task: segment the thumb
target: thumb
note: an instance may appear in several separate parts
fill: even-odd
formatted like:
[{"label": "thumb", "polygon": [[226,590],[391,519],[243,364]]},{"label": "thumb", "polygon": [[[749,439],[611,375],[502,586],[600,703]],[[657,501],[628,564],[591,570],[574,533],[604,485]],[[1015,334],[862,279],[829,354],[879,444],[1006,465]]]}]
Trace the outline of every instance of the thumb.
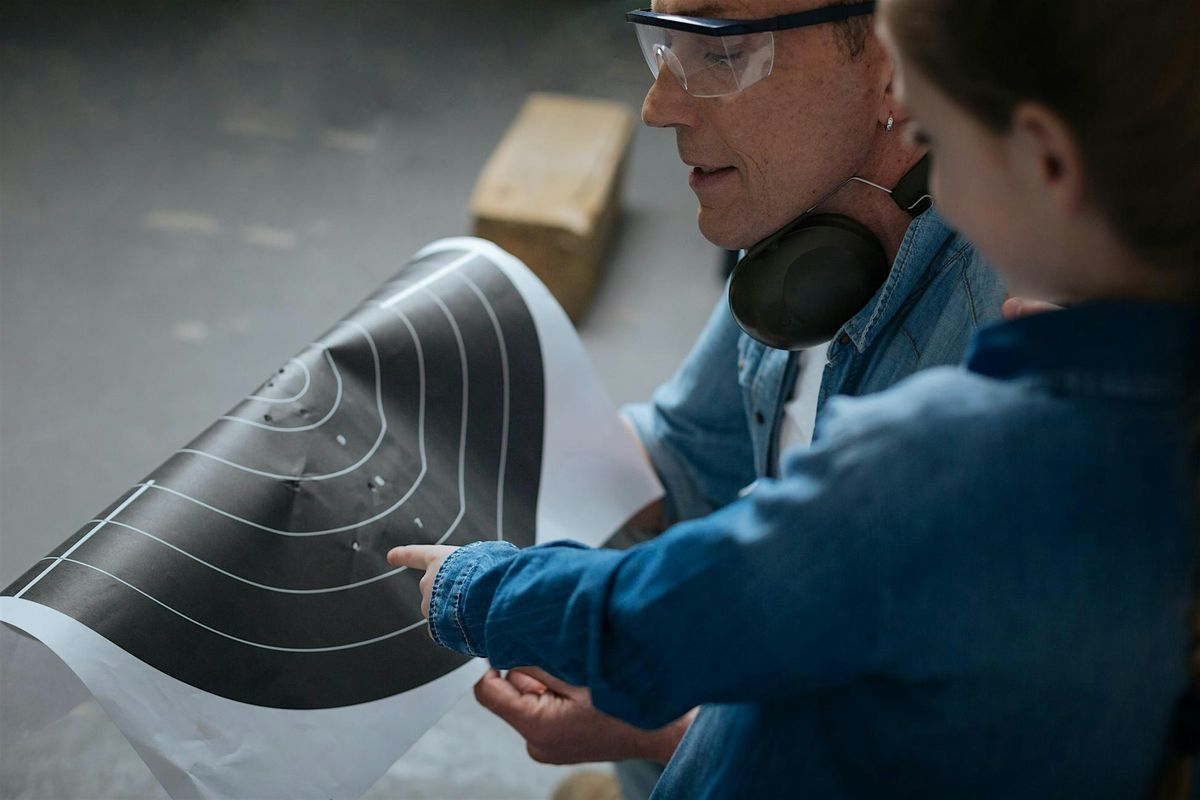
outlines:
[{"label": "thumb", "polygon": [[581,688],[566,682],[536,667],[521,667],[514,670],[510,670],[510,681],[512,672],[521,672],[541,683],[548,689],[556,694],[563,695],[573,691],[577,691]]},{"label": "thumb", "polygon": [[524,694],[544,695],[548,690],[544,682],[534,677],[524,668],[516,668],[508,671],[506,678],[517,690]]}]

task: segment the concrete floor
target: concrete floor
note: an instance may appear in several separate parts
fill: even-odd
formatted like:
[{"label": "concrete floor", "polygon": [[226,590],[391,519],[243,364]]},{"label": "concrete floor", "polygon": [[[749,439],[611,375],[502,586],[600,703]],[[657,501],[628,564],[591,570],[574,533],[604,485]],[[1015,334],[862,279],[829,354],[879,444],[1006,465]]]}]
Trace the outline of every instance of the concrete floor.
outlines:
[{"label": "concrete floor", "polygon": [[[622,100],[637,108],[650,78],[621,15],[635,0],[425,3],[373,0],[159,2],[128,0],[83,3],[6,0],[0,6],[0,583],[6,584],[227,409],[250,387],[392,275],[413,251],[437,237],[468,233],[467,203],[475,177],[529,91],[546,90]],[[605,383],[618,403],[643,398],[676,367],[720,292],[719,253],[695,231],[695,204],[669,132],[639,129],[626,189],[626,210],[604,284],[580,332]],[[565,772],[529,762],[518,736],[467,698],[391,769],[369,798],[541,798]],[[136,754],[93,702],[0,755],[0,796],[7,798],[119,798],[164,796]]]}]

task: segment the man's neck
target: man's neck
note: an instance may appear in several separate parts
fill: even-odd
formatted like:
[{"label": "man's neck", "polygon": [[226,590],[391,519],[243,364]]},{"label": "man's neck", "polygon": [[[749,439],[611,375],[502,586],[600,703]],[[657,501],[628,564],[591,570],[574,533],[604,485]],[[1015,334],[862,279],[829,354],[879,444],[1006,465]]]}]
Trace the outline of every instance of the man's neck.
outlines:
[{"label": "man's neck", "polygon": [[[886,252],[889,265],[894,262],[912,219],[886,191],[852,180],[818,210],[846,215],[866,226],[877,238]],[[857,176],[890,189],[925,155],[925,151],[902,147],[895,149],[889,157],[879,163],[866,165]]]}]

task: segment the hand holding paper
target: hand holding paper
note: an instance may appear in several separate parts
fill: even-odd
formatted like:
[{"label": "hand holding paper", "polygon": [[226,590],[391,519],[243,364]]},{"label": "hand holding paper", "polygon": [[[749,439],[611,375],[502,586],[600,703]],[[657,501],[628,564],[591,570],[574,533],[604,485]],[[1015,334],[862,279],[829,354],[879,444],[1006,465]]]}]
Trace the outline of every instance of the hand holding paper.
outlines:
[{"label": "hand holding paper", "polygon": [[510,670],[504,676],[492,669],[475,685],[475,695],[480,703],[512,726],[526,741],[530,756],[540,762],[554,764],[571,764],[640,758],[667,763],[694,716],[692,712],[660,729],[644,730],[604,713],[592,706],[591,693],[587,688],[570,685],[541,670],[529,666]]}]

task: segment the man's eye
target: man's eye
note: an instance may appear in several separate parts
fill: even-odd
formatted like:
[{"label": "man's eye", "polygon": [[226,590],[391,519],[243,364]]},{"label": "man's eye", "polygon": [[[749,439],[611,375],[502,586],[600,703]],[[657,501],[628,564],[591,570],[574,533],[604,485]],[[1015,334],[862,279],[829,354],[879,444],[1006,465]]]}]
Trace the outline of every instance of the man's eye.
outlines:
[{"label": "man's eye", "polygon": [[706,67],[713,67],[723,65],[733,67],[740,63],[745,57],[744,53],[740,52],[723,52],[710,51],[705,54],[704,61]]}]

